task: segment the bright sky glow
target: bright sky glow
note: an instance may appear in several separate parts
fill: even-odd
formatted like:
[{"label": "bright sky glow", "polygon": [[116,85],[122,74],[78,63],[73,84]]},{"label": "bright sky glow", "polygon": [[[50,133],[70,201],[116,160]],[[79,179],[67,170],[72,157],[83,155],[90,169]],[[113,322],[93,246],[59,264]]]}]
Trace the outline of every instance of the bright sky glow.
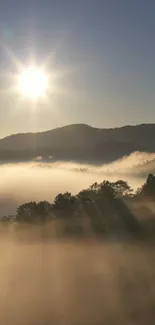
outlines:
[{"label": "bright sky glow", "polygon": [[37,99],[41,97],[46,93],[48,85],[48,79],[45,73],[37,68],[38,67],[27,67],[29,68],[25,68],[23,72],[19,75],[19,89],[22,94],[26,97],[33,99]]}]

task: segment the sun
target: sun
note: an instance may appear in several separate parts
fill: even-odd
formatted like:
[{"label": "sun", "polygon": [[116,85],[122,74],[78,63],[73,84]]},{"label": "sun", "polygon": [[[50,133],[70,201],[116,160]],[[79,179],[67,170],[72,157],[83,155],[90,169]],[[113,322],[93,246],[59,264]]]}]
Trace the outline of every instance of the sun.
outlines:
[{"label": "sun", "polygon": [[44,71],[40,70],[36,67],[33,67],[33,66],[24,69],[19,76],[19,89],[22,95],[23,95],[28,98],[33,99],[37,99],[45,95],[46,92],[48,87],[48,80],[47,76]]}]

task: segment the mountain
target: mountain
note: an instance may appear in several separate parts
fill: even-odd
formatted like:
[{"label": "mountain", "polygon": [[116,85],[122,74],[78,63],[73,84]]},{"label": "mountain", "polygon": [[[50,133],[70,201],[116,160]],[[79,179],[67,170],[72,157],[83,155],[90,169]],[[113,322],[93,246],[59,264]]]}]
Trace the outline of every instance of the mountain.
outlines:
[{"label": "mountain", "polygon": [[0,162],[27,161],[34,159],[39,156],[46,161],[50,160],[55,161],[59,160],[83,162],[88,163],[101,163],[113,161],[123,156],[136,151],[155,152],[155,124],[143,124],[135,126],[126,126],[118,128],[101,129],[92,127],[84,124],[73,124],[44,132],[36,133],[24,133],[11,135],[0,140]]}]

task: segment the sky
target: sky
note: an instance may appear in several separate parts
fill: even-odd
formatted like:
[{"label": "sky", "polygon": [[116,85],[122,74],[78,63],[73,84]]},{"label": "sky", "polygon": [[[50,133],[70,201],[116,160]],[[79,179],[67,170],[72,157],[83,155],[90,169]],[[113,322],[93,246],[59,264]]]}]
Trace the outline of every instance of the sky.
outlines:
[{"label": "sky", "polygon": [[[155,28],[155,0],[54,0],[11,0],[1,0],[0,17],[0,137],[19,132],[33,132],[52,129],[58,126],[75,123],[84,123],[103,128],[116,127],[128,124],[153,123],[155,119],[155,111],[154,107],[155,97],[155,44],[154,40]],[[33,57],[38,67],[45,66],[50,78],[50,91],[46,99],[41,98],[35,103],[28,98],[24,99],[16,92],[12,90],[16,82],[15,76],[19,73],[18,68],[19,62],[26,68]]]}]

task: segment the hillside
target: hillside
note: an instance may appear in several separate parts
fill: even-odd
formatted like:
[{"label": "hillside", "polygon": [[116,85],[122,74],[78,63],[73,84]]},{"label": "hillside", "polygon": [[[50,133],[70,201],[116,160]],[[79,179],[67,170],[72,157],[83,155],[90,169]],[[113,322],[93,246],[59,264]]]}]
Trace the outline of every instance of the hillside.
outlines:
[{"label": "hillside", "polygon": [[155,124],[145,124],[134,126],[126,126],[118,128],[104,129],[94,128],[84,124],[75,124],[54,129],[49,131],[37,133],[24,133],[11,135],[0,140],[0,162],[23,161],[28,161],[34,159],[38,156],[43,157],[43,160],[50,160],[54,161],[59,160],[63,160],[67,161],[69,160],[88,163],[100,163],[109,162],[135,151],[155,152]]}]

